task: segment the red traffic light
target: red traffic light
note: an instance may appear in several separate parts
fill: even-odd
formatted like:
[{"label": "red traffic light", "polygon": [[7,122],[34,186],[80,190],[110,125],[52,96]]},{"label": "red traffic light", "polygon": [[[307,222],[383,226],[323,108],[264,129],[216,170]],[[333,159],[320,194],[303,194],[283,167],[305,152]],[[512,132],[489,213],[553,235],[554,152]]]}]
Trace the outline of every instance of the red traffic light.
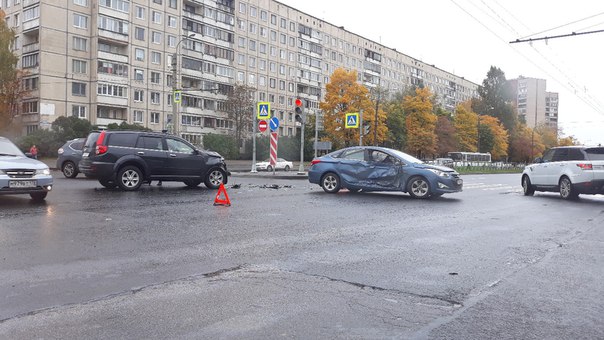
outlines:
[{"label": "red traffic light", "polygon": [[298,97],[295,101],[296,108],[297,107],[302,107],[303,103],[301,99],[299,98]]}]

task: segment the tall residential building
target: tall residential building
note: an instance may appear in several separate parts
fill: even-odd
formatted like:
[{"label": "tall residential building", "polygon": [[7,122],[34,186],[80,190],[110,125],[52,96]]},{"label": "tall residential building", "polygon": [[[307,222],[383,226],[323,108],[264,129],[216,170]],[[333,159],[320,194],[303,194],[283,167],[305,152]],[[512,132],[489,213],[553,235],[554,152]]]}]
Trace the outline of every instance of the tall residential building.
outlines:
[{"label": "tall residential building", "polygon": [[509,80],[515,99],[515,105],[520,119],[526,122],[527,126],[531,128],[537,127],[543,125],[553,128],[557,130],[558,124],[558,93],[546,91],[546,79],[529,78],[520,76],[520,78]]},{"label": "tall residential building", "polygon": [[16,37],[13,47],[20,59],[19,66],[28,72],[24,85],[30,91],[20,114],[25,133],[49,126],[57,117],[73,115],[103,126],[113,123],[136,123],[155,130],[169,129],[172,125],[172,56],[177,55],[177,75],[175,87],[183,90],[177,107],[180,135],[200,145],[202,135],[208,133],[230,134],[234,124],[225,112],[227,94],[237,82],[256,88],[255,101],[271,101],[271,108],[280,121],[279,134],[295,135],[294,102],[297,97],[305,99],[308,114],[320,113],[318,108],[331,74],[338,67],[358,71],[358,82],[372,89],[379,86],[393,94],[413,85],[429,87],[446,110],[453,110],[457,104],[476,95],[477,84],[339,27],[273,0],[65,0],[60,2],[47,0],[0,0],[7,24],[15,29]]}]

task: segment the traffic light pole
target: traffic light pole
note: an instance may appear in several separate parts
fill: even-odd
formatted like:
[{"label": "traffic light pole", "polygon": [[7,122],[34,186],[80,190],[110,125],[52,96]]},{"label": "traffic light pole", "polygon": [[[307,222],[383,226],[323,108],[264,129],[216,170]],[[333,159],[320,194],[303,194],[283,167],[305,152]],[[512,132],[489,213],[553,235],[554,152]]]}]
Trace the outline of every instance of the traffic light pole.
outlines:
[{"label": "traffic light pole", "polygon": [[359,112],[359,146],[362,146],[363,144],[363,135],[364,131],[363,122],[363,111],[362,108]]},{"label": "traffic light pole", "polygon": [[300,156],[300,163],[298,173],[298,175],[304,175],[304,140],[305,120],[305,114],[302,115],[301,130],[301,135]]},{"label": "traffic light pole", "polygon": [[252,174],[257,172],[256,165],[256,137],[257,131],[256,131],[258,123],[257,119],[257,115],[255,111],[255,109],[252,109],[253,120],[252,137],[253,142],[252,159],[252,165],[251,170]]}]

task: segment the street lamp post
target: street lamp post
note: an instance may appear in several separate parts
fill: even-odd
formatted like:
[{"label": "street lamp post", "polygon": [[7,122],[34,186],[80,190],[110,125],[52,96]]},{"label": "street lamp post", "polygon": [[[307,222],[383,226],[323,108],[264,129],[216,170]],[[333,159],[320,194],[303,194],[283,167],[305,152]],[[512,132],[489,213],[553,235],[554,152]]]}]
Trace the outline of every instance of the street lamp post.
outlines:
[{"label": "street lamp post", "polygon": [[173,134],[179,136],[180,122],[180,117],[178,117],[178,104],[175,100],[176,91],[178,90],[177,72],[178,62],[179,47],[182,42],[183,41],[196,35],[192,33],[181,38],[178,42],[176,46],[175,52],[172,56],[172,60],[171,64],[172,68],[172,110],[173,130]]}]

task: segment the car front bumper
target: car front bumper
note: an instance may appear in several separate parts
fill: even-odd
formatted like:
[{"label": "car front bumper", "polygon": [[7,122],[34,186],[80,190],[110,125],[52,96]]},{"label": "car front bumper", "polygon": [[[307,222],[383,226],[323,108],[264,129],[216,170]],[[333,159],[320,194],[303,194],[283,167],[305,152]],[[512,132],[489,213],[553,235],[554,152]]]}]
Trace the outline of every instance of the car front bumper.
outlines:
[{"label": "car front bumper", "polygon": [[[24,178],[18,179],[10,178],[7,176],[0,176],[0,195],[25,194],[35,193],[40,192],[48,192],[52,190],[53,182],[52,176],[41,175],[37,175],[31,178]],[[23,187],[11,187],[11,181],[35,181],[35,186]]]}]

